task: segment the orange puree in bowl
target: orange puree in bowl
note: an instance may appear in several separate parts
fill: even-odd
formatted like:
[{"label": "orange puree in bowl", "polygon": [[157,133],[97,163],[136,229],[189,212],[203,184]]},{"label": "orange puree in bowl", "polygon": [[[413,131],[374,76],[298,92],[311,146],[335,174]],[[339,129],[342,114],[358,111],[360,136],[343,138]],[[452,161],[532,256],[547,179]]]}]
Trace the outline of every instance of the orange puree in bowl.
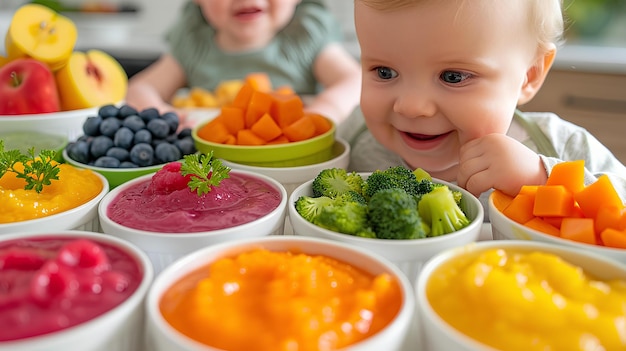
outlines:
[{"label": "orange puree in bowl", "polygon": [[160,303],[161,312],[166,320],[176,329],[193,339],[213,347],[232,351],[333,350],[358,342],[384,328],[399,312],[402,299],[400,287],[397,281],[387,274],[374,276],[343,262],[324,256],[315,256],[286,252],[272,252],[265,250],[256,250],[233,257],[221,259],[181,279],[165,293]]},{"label": "orange puree in bowl", "polygon": [[23,179],[17,178],[13,172],[6,172],[0,179],[0,223],[9,223],[39,218],[59,213],[79,206],[96,197],[102,191],[103,183],[92,171],[79,169],[67,164],[60,164],[59,169],[58,180],[52,180],[50,185],[45,186],[40,194],[33,190],[24,190],[26,183]]},{"label": "orange puree in bowl", "polygon": [[467,257],[447,264],[435,271],[427,287],[427,296],[436,312],[451,325],[468,336],[498,349],[527,351],[534,350],[626,350],[626,281],[599,281],[585,274],[582,269],[567,262],[553,254],[538,252],[525,253],[494,249],[473,257]]}]

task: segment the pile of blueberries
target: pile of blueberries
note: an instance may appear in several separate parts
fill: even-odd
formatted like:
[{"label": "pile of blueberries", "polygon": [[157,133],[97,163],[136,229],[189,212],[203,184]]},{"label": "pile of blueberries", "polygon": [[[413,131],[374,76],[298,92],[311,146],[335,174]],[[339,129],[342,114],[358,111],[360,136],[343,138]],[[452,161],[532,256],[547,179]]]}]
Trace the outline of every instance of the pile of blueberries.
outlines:
[{"label": "pile of blueberries", "polygon": [[69,157],[77,162],[105,168],[126,168],[143,167],[175,161],[182,159],[184,155],[193,154],[196,150],[191,134],[191,129],[187,128],[179,130],[179,116],[173,112],[169,112],[162,114],[155,108],[149,108],[139,111],[128,105],[117,106],[113,105],[104,105],[99,108],[97,116],[89,116],[83,124],[84,134],[74,142],[68,144],[66,150]]}]

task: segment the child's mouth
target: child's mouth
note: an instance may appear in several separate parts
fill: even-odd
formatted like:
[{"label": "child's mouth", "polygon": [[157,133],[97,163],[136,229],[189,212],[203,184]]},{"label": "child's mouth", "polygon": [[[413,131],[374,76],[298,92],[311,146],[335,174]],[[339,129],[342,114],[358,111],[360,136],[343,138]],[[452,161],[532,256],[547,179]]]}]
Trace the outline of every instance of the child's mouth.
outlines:
[{"label": "child's mouth", "polygon": [[405,143],[410,147],[416,150],[421,150],[425,151],[434,149],[441,145],[452,132],[448,132],[443,134],[429,134],[411,133],[405,132],[401,134]]},{"label": "child's mouth", "polygon": [[236,12],[236,16],[238,17],[242,17],[254,15],[259,13],[263,11],[259,8],[254,7],[252,8],[247,8],[241,9]]},{"label": "child's mouth", "polygon": [[449,134],[449,133],[434,135],[427,134],[409,133],[405,133],[407,136],[418,141],[431,141],[439,138],[444,137]]}]

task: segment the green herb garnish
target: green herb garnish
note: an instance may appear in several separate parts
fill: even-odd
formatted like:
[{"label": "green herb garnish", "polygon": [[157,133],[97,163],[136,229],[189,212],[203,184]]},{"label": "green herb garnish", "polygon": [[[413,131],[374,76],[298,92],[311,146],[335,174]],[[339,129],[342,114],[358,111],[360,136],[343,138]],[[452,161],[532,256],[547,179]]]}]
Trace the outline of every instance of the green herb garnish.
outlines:
[{"label": "green herb garnish", "polygon": [[201,196],[211,191],[212,186],[218,186],[222,180],[229,177],[230,168],[222,164],[222,163],[219,159],[213,158],[213,150],[208,154],[195,154],[185,155],[181,168],[181,174],[184,176],[191,175],[191,180],[187,183],[190,189],[197,192],[198,196]]},{"label": "green herb garnish", "polygon": [[[4,141],[0,139],[0,179],[6,172],[11,172],[15,173],[17,178],[25,179],[26,183],[25,190],[35,190],[38,194],[42,191],[44,186],[50,185],[52,180],[59,180],[58,176],[60,169],[55,161],[57,152],[53,150],[41,150],[38,155],[35,155],[35,147],[29,149],[27,154],[23,154],[20,150],[16,149],[4,151]],[[23,170],[16,169],[15,165],[20,162],[23,166]]]}]

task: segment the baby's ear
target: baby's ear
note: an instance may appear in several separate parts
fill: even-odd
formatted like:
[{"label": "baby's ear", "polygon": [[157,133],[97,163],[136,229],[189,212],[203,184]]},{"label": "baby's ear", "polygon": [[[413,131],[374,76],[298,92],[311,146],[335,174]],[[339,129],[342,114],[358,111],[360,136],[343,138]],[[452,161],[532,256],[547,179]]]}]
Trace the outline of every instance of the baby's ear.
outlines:
[{"label": "baby's ear", "polygon": [[549,71],[554,61],[556,50],[556,46],[552,45],[543,55],[538,56],[534,64],[530,67],[526,73],[526,76],[524,84],[521,89],[518,101],[518,105],[524,104],[530,101],[536,94],[542,86]]}]

